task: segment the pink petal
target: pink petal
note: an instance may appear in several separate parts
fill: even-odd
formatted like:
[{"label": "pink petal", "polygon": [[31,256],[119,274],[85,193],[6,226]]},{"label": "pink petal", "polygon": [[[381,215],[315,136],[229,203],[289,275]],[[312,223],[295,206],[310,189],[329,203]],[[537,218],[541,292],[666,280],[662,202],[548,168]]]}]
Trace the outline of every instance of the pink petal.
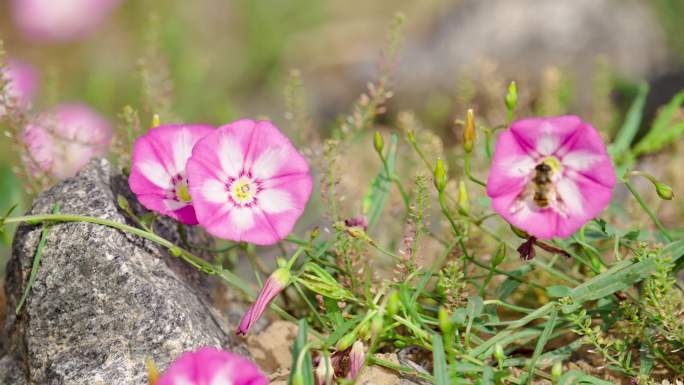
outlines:
[{"label": "pink petal", "polygon": [[191,204],[176,200],[170,200],[169,192],[174,186],[173,178],[179,175],[185,176],[185,167],[194,146],[202,137],[214,131],[211,126],[203,125],[163,125],[149,130],[147,134],[137,139],[133,146],[131,172],[129,178],[129,186],[136,195],[143,206],[149,209],[174,218],[185,224],[198,224],[195,212]]},{"label": "pink petal", "polygon": [[239,355],[209,347],[203,347],[197,351],[184,353],[163,373],[156,385],[177,385],[181,384],[198,385],[264,385],[268,384],[268,380],[260,371],[254,363]]},{"label": "pink petal", "polygon": [[579,117],[575,116],[560,116],[556,117],[529,118],[520,120],[513,123],[509,130],[526,150],[529,153],[537,157],[541,157],[554,154],[563,144],[575,134],[577,129],[582,123]]},{"label": "pink petal", "polygon": [[611,189],[616,184],[616,178],[615,171],[602,139],[596,130],[590,124],[582,124],[577,128],[577,132],[572,139],[565,144],[559,155],[563,167],[569,168],[582,174],[586,177]]},{"label": "pink petal", "polygon": [[501,133],[498,138],[487,182],[487,194],[491,197],[496,197],[503,194],[509,194],[514,191],[520,193],[523,189],[531,172],[536,164],[535,160],[528,154],[510,130]]},{"label": "pink petal", "polygon": [[[585,177],[581,174],[574,174],[565,178],[558,184],[558,192],[560,196],[566,203],[566,205],[571,206],[570,202],[577,200],[581,203],[581,210],[573,210],[572,207],[568,207],[568,213],[567,217],[559,217],[558,224],[557,235],[561,237],[567,237],[571,235],[587,222],[597,216],[607,207],[611,200],[612,196],[612,187],[607,187],[591,179]],[[564,185],[574,186],[566,189]],[[579,196],[572,197],[578,193]]]},{"label": "pink petal", "polygon": [[538,210],[529,202],[525,202],[519,210],[511,210],[514,201],[518,196],[520,192],[512,191],[511,193],[492,198],[492,205],[495,211],[511,224],[540,239],[552,239],[557,233],[558,214],[549,208]]}]

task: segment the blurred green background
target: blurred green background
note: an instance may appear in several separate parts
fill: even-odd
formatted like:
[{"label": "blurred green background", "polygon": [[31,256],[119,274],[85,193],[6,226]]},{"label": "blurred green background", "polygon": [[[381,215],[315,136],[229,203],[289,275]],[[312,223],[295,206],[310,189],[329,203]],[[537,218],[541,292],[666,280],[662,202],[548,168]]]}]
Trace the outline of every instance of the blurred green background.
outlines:
[{"label": "blurred green background", "polygon": [[[389,104],[386,122],[391,122],[401,110],[412,109],[424,124],[442,136],[446,146],[455,145],[452,121],[472,105],[483,119],[496,121],[504,112],[500,99],[507,81],[518,80],[522,98],[531,106],[529,111],[552,113],[571,112],[589,116],[609,135],[619,121],[622,106],[629,105],[635,84],[644,79],[658,85],[651,94],[653,110],[684,85],[684,2],[679,0],[632,1],[628,0],[506,0],[488,1],[466,0],[376,0],[285,0],[265,1],[243,0],[130,0],[122,2],[92,33],[75,41],[56,43],[29,39],[16,28],[9,1],[0,1],[0,35],[8,55],[29,62],[39,70],[41,83],[34,110],[38,112],[63,101],[84,101],[117,125],[122,108],[129,104],[140,111],[143,123],[149,122],[153,113],[159,113],[163,121],[178,120],[219,125],[240,117],[267,117],[284,126],[286,108],[283,94],[292,68],[300,69],[309,111],[322,136],[326,136],[338,115],[346,113],[369,79],[376,76],[377,64],[393,14],[399,10],[406,15],[404,42],[393,83],[396,95]],[[18,157],[9,140],[0,141],[0,211],[17,202],[24,211],[30,199],[10,170]],[[0,273],[5,264],[0,256]]]}]

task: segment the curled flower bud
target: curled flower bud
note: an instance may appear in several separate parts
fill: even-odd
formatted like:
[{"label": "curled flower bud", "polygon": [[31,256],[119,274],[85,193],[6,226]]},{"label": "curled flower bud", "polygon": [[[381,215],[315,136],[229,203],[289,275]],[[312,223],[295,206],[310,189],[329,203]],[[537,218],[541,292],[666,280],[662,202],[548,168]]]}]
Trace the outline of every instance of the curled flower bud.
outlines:
[{"label": "curled flower bud", "polygon": [[272,300],[286,288],[290,282],[291,275],[289,269],[282,267],[276,270],[269,276],[254,302],[243,316],[236,332],[239,335],[246,335],[251,327],[258,321]]},{"label": "curled flower bud", "polygon": [[463,140],[464,152],[468,153],[472,152],[474,144],[476,137],[476,133],[473,109],[468,109],[467,111],[465,124],[463,134]]},{"label": "curled flower bud", "polygon": [[442,159],[438,159],[434,171],[434,182],[436,189],[440,192],[444,191],[446,187],[447,181],[446,174],[446,170]]},{"label": "curled flower bud", "polygon": [[382,136],[379,131],[376,131],[374,135],[374,147],[376,152],[383,158],[384,141]]},{"label": "curled flower bud", "polygon": [[349,372],[348,379],[355,379],[359,374],[364,364],[365,360],[365,352],[363,343],[361,341],[357,340],[352,346],[350,354],[350,368]]},{"label": "curled flower bud", "polygon": [[325,354],[321,359],[315,370],[315,375],[316,385],[329,385],[333,383],[334,370],[332,365],[331,360],[329,355]]}]

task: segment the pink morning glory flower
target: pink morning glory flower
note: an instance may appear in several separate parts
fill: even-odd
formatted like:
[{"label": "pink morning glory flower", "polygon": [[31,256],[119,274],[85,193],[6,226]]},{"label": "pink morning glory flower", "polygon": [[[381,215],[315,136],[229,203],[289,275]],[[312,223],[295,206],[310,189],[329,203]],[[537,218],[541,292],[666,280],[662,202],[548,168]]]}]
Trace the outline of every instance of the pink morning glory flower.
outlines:
[{"label": "pink morning glory flower", "polygon": [[144,135],[138,138],[133,145],[131,171],[129,178],[129,185],[142,205],[149,209],[174,218],[179,221],[186,224],[198,224],[193,205],[193,200],[188,188],[188,180],[186,172],[186,165],[194,147],[199,140],[214,131],[213,127],[205,125],[176,125],[162,125],[151,129]]},{"label": "pink morning glory flower", "polygon": [[28,124],[22,132],[21,139],[26,147],[26,152],[23,157],[30,170],[39,173],[44,173],[58,179],[62,179],[73,176],[92,158],[106,154],[113,134],[111,124],[91,108],[84,104],[78,103],[60,105],[53,110],[41,115],[34,121]]},{"label": "pink morning glory flower", "polygon": [[[36,94],[38,86],[38,74],[34,67],[27,63],[13,59],[9,59],[4,70],[0,75],[8,82],[6,91],[12,99],[12,103],[17,107],[23,109],[29,108]],[[0,106],[0,118],[5,114],[4,106]]]},{"label": "pink morning glory flower", "polygon": [[82,38],[100,26],[121,0],[12,0],[11,9],[14,21],[19,30],[27,37],[33,40],[40,40],[64,42]]},{"label": "pink morning glory flower", "polygon": [[199,223],[212,235],[225,239],[264,245],[274,244],[289,234],[302,213],[311,193],[312,183],[308,163],[285,136],[269,121],[255,121],[244,119],[221,127],[198,142],[187,165],[188,178],[193,202]]},{"label": "pink morning glory flower", "polygon": [[523,119],[515,122],[498,137],[487,184],[487,194],[491,198],[494,210],[513,225],[540,239],[550,239],[555,236],[568,237],[603,210],[609,204],[616,181],[615,172],[601,137],[593,127],[576,116],[560,116]]},{"label": "pink morning glory flower", "polygon": [[254,363],[239,355],[209,347],[204,347],[194,352],[187,352],[183,354],[175,361],[170,366],[162,375],[155,385],[268,385],[268,380],[260,371]]},{"label": "pink morning glory flower", "polygon": [[286,267],[281,267],[276,270],[269,276],[254,302],[243,316],[236,332],[239,335],[246,335],[254,324],[258,321],[265,311],[267,307],[277,295],[281,293],[288,285],[290,281],[290,270]]}]

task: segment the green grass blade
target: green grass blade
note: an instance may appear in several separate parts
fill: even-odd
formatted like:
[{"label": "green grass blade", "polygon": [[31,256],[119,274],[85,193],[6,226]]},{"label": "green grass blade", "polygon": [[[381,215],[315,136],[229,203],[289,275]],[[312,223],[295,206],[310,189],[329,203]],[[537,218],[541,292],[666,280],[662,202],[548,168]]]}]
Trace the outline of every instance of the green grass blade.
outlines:
[{"label": "green grass blade", "polygon": [[[295,385],[294,379],[297,375],[301,381],[296,383],[296,385],[315,385],[313,374],[313,367],[311,355],[308,349],[307,343],[308,339],[308,326],[305,320],[301,319],[299,322],[299,330],[292,349],[292,369],[288,381],[288,385]],[[305,348],[307,351],[303,352]]]},{"label": "green grass blade", "polygon": [[442,337],[439,334],[435,333],[432,338],[433,355],[434,367],[433,372],[435,385],[450,385],[450,383],[443,343]]},{"label": "green grass blade", "polygon": [[538,360],[542,353],[545,346],[550,338],[555,326],[557,322],[558,310],[555,305],[543,330],[543,331],[538,340],[532,357],[530,361],[528,383],[528,385],[532,385],[532,380],[534,376],[534,371]]},{"label": "green grass blade", "polygon": [[680,118],[677,122],[673,120],[684,102],[684,89],[673,97],[666,105],[662,107],[654,121],[651,129],[634,147],[633,153],[637,156],[646,153],[651,153],[656,152],[677,139],[684,134],[684,119]]},{"label": "green grass blade", "polygon": [[610,153],[614,156],[622,154],[629,149],[632,142],[637,133],[642,120],[644,106],[649,89],[648,83],[641,83],[639,86],[637,95],[631,105],[627,113],[625,120],[616,137],[613,143],[610,147]]}]

